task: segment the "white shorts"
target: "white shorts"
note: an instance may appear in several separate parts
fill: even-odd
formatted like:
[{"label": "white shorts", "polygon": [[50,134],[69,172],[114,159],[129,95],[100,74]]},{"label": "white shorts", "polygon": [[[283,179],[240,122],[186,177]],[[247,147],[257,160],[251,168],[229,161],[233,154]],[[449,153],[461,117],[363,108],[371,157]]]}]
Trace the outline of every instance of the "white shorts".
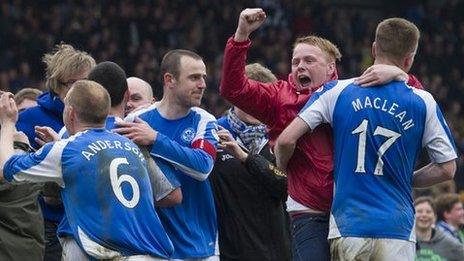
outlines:
[{"label": "white shorts", "polygon": [[[74,239],[70,237],[63,237],[65,238],[60,238],[60,242],[62,246],[62,256],[61,261],[85,261],[90,260]],[[168,260],[146,255],[136,255],[134,256],[130,256],[118,257],[111,260],[117,261],[119,260],[130,261],[157,261]]]},{"label": "white shorts", "polygon": [[349,237],[341,237],[330,240],[330,247],[332,260],[369,260],[384,261],[397,260],[412,261],[414,260],[416,247],[415,243],[407,240],[371,238]]}]

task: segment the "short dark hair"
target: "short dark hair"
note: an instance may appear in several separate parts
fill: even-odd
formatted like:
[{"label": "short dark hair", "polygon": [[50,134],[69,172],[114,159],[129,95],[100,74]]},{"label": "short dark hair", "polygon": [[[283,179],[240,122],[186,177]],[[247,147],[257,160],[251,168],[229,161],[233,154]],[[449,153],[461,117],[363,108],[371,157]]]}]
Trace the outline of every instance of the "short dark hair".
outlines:
[{"label": "short dark hair", "polygon": [[128,89],[125,71],[117,64],[109,61],[105,61],[98,64],[92,69],[88,76],[88,79],[96,82],[103,86],[108,92],[110,96],[111,100],[111,108],[120,105],[123,100],[125,94]]},{"label": "short dark hair", "polygon": [[200,56],[194,52],[188,50],[182,49],[176,49],[170,51],[165,54],[162,60],[160,69],[161,71],[161,77],[163,81],[163,78],[165,73],[169,73],[173,75],[177,80],[180,74],[180,62],[182,57],[185,56],[193,58],[195,60],[203,60],[201,56]]},{"label": "short dark hair", "polygon": [[434,212],[435,212],[436,209],[433,198],[429,196],[423,196],[416,198],[414,201],[414,207],[415,207],[420,204],[424,203],[428,203],[431,207]]},{"label": "short dark hair", "polygon": [[65,105],[72,106],[76,112],[77,116],[82,122],[90,124],[104,124],[110,111],[110,96],[107,90],[98,83],[88,80],[80,80],[75,82],[64,99]]},{"label": "short dark hair", "polygon": [[437,216],[438,221],[443,220],[444,222],[444,213],[446,212],[450,212],[455,204],[460,202],[460,199],[458,194],[451,193],[447,193],[437,197],[435,201]]},{"label": "short dark hair", "polygon": [[391,59],[396,60],[402,59],[405,56],[415,51],[420,37],[420,33],[416,25],[405,19],[395,17],[397,18],[392,18],[386,19],[379,23],[376,30],[375,41],[377,48],[377,55]]}]

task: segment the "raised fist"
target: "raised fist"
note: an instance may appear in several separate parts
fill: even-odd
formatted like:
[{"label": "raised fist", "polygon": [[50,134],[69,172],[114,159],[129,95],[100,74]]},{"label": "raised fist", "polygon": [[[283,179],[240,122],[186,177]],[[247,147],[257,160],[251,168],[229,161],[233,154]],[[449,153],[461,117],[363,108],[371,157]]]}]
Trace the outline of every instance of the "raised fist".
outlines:
[{"label": "raised fist", "polygon": [[18,118],[18,111],[12,94],[8,92],[3,92],[0,97],[0,126],[9,123],[14,125],[16,122]]},{"label": "raised fist", "polygon": [[236,41],[244,41],[248,38],[250,33],[254,31],[262,25],[265,20],[266,16],[265,12],[260,8],[248,8],[243,10],[240,14],[237,28],[234,39]]}]

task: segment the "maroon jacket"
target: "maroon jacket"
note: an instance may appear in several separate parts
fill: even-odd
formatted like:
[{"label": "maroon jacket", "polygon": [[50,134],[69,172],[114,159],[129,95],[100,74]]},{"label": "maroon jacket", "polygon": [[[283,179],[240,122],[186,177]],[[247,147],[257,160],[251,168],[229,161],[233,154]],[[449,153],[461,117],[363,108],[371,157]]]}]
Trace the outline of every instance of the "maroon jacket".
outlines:
[{"label": "maroon jacket", "polygon": [[[297,91],[295,85],[291,83],[291,75],[288,81],[279,81],[275,83],[260,83],[247,78],[245,74],[247,51],[251,44],[250,40],[243,42],[236,42],[230,37],[225,49],[221,84],[220,89],[222,96],[238,107],[259,120],[268,126],[271,144],[273,145],[279,135],[285,128],[297,115],[309,99],[311,94],[311,90]],[[321,125],[310,134],[305,134],[298,142],[294,154],[289,162],[287,171],[288,181],[288,192],[291,197],[302,205],[318,210],[328,212],[332,203],[333,179],[332,175],[333,165],[333,154],[332,131],[329,125]]]},{"label": "maroon jacket", "polygon": [[[245,68],[248,50],[252,41],[236,42],[230,37],[225,49],[220,90],[222,96],[241,109],[267,125],[269,129],[270,141],[272,147],[280,134],[299,113],[311,96],[312,90],[298,91],[289,74],[288,81],[279,81],[275,83],[261,83],[247,78],[245,74]],[[329,212],[331,207],[333,192],[333,149],[332,130],[329,124],[322,124],[311,133],[307,133],[298,140],[295,151],[288,164],[287,170],[288,182],[288,193],[294,200],[303,205],[319,211]],[[411,76],[408,84],[418,87],[422,87],[415,77]],[[338,79],[336,73],[332,76],[332,80]]]}]

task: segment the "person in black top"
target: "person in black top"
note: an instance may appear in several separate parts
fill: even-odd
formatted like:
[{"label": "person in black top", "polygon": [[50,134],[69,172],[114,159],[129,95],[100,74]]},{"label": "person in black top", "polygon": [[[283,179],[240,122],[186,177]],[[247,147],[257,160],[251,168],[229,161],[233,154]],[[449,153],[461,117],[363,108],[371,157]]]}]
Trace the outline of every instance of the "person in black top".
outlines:
[{"label": "person in black top", "polygon": [[[214,168],[210,176],[210,181],[213,189],[218,219],[220,260],[291,260],[291,249],[288,216],[285,210],[285,203],[287,196],[287,179],[284,173],[275,167],[273,163],[274,159],[269,147],[266,126],[236,107],[229,110],[226,115],[218,120],[220,127],[218,134],[220,139],[217,157]],[[251,64],[246,67],[247,76],[260,82],[272,82],[277,80],[269,70],[258,64]]]}]

